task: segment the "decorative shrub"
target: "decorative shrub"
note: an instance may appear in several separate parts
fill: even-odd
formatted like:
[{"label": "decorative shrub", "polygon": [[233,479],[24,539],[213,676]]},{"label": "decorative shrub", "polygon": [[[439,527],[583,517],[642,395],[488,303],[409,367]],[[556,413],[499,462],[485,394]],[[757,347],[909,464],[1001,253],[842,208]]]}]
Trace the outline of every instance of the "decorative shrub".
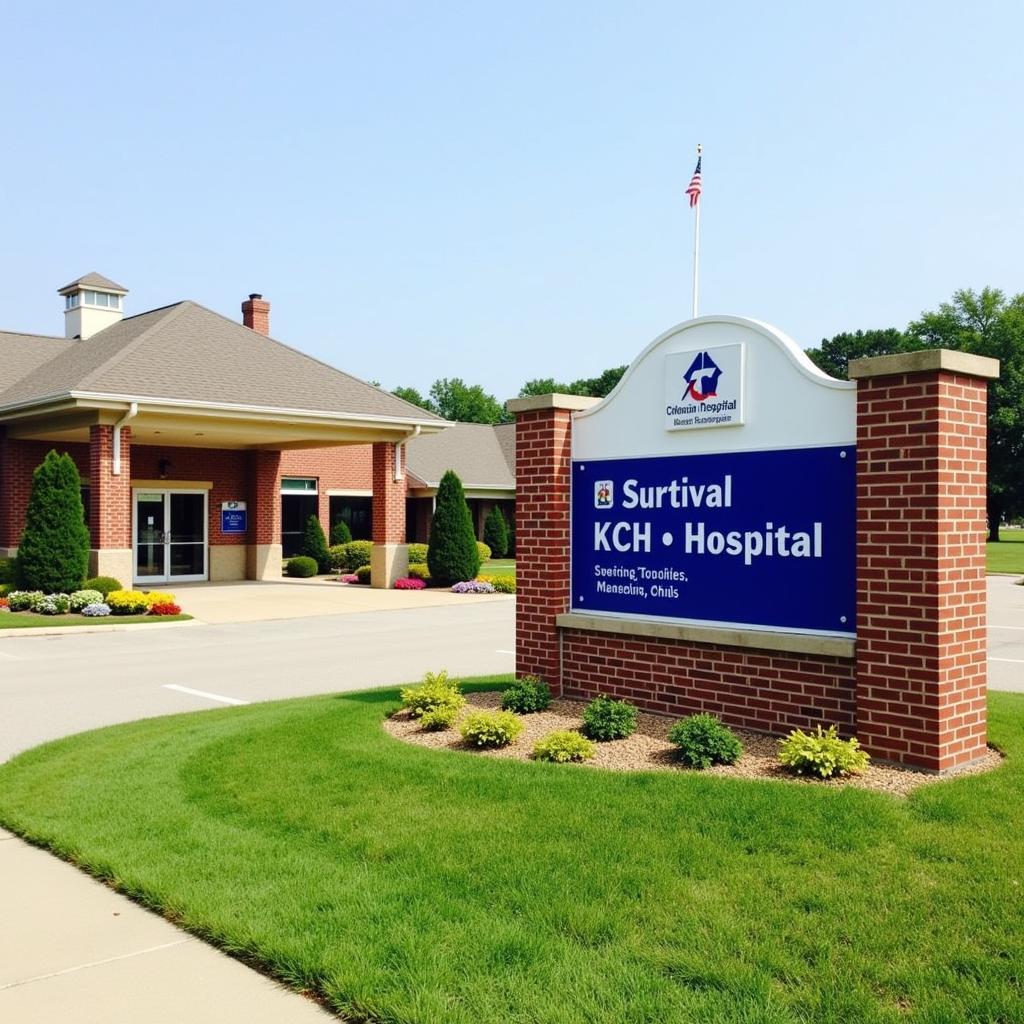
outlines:
[{"label": "decorative shrub", "polygon": [[420,718],[428,712],[450,707],[453,711],[458,711],[465,703],[465,699],[461,693],[457,681],[450,679],[445,670],[435,673],[426,673],[421,684],[401,689],[401,696],[403,707],[409,710],[413,718]]},{"label": "decorative shrub", "polygon": [[113,591],[107,595],[106,603],[110,608],[113,615],[117,616],[145,614],[149,609],[147,596],[139,591],[126,590]]},{"label": "decorative shrub", "polygon": [[154,616],[176,616],[181,614],[182,610],[180,606],[172,602],[166,602],[164,603],[157,603],[150,606],[149,611],[149,615]]},{"label": "decorative shrub", "polygon": [[426,583],[421,579],[407,577],[396,579],[394,585],[394,589],[399,590],[422,590],[426,588]]},{"label": "decorative shrub", "polygon": [[80,590],[73,592],[70,596],[70,611],[77,613],[81,613],[83,609],[89,605],[103,602],[104,595],[98,591],[94,590]]},{"label": "decorative shrub", "polygon": [[501,705],[503,709],[522,714],[534,713],[545,710],[550,706],[551,700],[550,686],[547,682],[535,676],[525,676],[514,681],[504,692]]},{"label": "decorative shrub", "polygon": [[69,595],[61,593],[44,596],[33,602],[31,610],[37,614],[44,615],[54,615],[67,614],[70,606]]},{"label": "decorative shrub", "polygon": [[111,615],[111,609],[105,602],[98,602],[87,606],[82,609],[81,615],[89,617],[105,617]]},{"label": "decorative shrub", "polygon": [[473,580],[479,571],[481,559],[474,532],[472,519],[459,477],[449,469],[441,479],[436,496],[427,559],[431,576],[438,585],[449,586],[461,580]]},{"label": "decorative shrub", "polygon": [[12,612],[26,611],[31,609],[35,602],[45,596],[41,591],[25,591],[20,590],[10,592],[7,598],[9,607]]},{"label": "decorative shrub", "polygon": [[86,581],[83,588],[89,590],[95,590],[105,597],[112,591],[124,589],[123,584],[118,580],[112,577],[104,576],[100,576]]},{"label": "decorative shrub", "polygon": [[330,544],[333,546],[343,545],[352,541],[352,536],[351,531],[347,523],[343,520],[339,520],[331,527],[330,534]]},{"label": "decorative shrub", "polygon": [[6,598],[9,593],[15,588],[10,584],[0,584],[0,597]]},{"label": "decorative shrub", "polygon": [[857,739],[844,740],[840,738],[834,725],[824,732],[819,724],[815,733],[806,733],[798,729],[793,731],[780,743],[779,758],[782,765],[800,775],[814,775],[824,779],[843,774],[861,774],[866,770],[869,760],[868,754],[860,748]]},{"label": "decorative shrub", "polygon": [[491,712],[487,711],[480,711],[469,714],[465,717],[459,727],[462,737],[471,744],[479,748],[497,748],[509,745],[520,735],[524,727],[522,721],[513,713],[506,711]]},{"label": "decorative shrub", "polygon": [[495,593],[495,589],[492,584],[475,580],[459,582],[451,587],[451,592],[459,594],[491,594]]},{"label": "decorative shrub", "polygon": [[363,565],[356,569],[355,574],[358,583],[363,584],[367,584],[371,583],[372,571],[370,565]]},{"label": "decorative shrub", "polygon": [[420,718],[420,725],[426,731],[444,731],[453,725],[459,708],[448,706],[443,706],[424,713]]},{"label": "decorative shrub", "polygon": [[476,544],[481,563],[485,562],[491,558],[491,548],[485,543],[477,541]]},{"label": "decorative shrub", "polygon": [[317,575],[318,565],[316,560],[308,556],[301,555],[290,558],[286,564],[285,571],[287,576],[295,578],[309,578]]},{"label": "decorative shrub", "polygon": [[603,696],[599,696],[589,703],[582,713],[584,734],[589,738],[600,741],[608,741],[627,737],[635,731],[637,724],[637,708],[627,702]]},{"label": "decorative shrub", "polygon": [[82,587],[88,565],[89,547],[89,533],[84,521],[84,513],[81,497],[81,482],[77,468],[69,455],[50,451],[34,472],[32,487],[26,514],[26,524],[18,546],[17,569],[20,583],[24,588],[53,593],[72,592]]},{"label": "decorative shrub", "polygon": [[671,727],[668,734],[668,740],[678,747],[681,760],[690,767],[703,770],[714,764],[733,764],[742,754],[742,745],[738,737],[713,714],[701,713],[680,720]]},{"label": "decorative shrub", "polygon": [[410,562],[407,570],[409,577],[422,580],[426,582],[430,582],[430,572],[427,563],[423,562]]},{"label": "decorative shrub", "polygon": [[596,745],[578,732],[567,730],[553,732],[539,740],[534,745],[532,755],[535,760],[559,763],[581,762],[593,758],[596,752]]},{"label": "decorative shrub", "polygon": [[331,566],[326,537],[319,519],[317,515],[311,515],[306,521],[300,555],[312,558],[316,564],[319,572],[326,573],[331,570]]},{"label": "decorative shrub", "polygon": [[485,519],[484,528],[484,541],[489,547],[494,558],[504,558],[508,550],[508,529],[506,521],[500,507],[495,505]]},{"label": "decorative shrub", "polygon": [[332,547],[329,552],[329,560],[331,567],[337,570],[352,573],[362,566],[371,563],[372,541],[358,540]]},{"label": "decorative shrub", "polygon": [[410,564],[417,564],[421,563],[426,565],[428,556],[428,548],[427,544],[421,543],[410,543],[408,546],[408,559]]},{"label": "decorative shrub", "polygon": [[175,604],[175,595],[166,592],[150,591],[145,594],[148,606],[151,610],[154,605]]},{"label": "decorative shrub", "polygon": [[476,580],[479,582],[489,583],[497,593],[512,594],[516,594],[516,580],[514,575],[479,575]]},{"label": "decorative shrub", "polygon": [[16,570],[15,558],[0,558],[0,584],[12,584],[15,582]]},{"label": "decorative shrub", "polygon": [[360,581],[358,575],[354,573],[345,573],[338,577],[339,582],[350,584],[358,584]]}]

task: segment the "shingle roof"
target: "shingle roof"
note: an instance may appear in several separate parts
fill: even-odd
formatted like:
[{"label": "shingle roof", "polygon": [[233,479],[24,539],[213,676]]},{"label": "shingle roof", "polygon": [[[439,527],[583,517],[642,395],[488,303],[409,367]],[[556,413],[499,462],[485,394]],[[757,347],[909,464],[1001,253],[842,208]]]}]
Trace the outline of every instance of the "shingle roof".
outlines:
[{"label": "shingle roof", "polygon": [[410,473],[429,487],[436,487],[446,470],[454,470],[466,488],[497,487],[515,490],[514,459],[511,468],[506,456],[508,426],[512,429],[514,442],[514,424],[498,427],[484,424],[454,423],[442,432],[410,439],[406,444],[406,464]]},{"label": "shingle roof", "polygon": [[439,417],[195,303],[186,301],[122,320],[84,340],[74,342],[0,392],[0,407],[77,392],[145,398],[160,398],[218,405],[239,405],[443,423]]},{"label": "shingle roof", "polygon": [[0,393],[76,343],[63,338],[0,331]]},{"label": "shingle roof", "polygon": [[129,289],[95,272],[91,272],[57,290],[59,295],[83,287],[90,287],[118,291],[126,294]]}]

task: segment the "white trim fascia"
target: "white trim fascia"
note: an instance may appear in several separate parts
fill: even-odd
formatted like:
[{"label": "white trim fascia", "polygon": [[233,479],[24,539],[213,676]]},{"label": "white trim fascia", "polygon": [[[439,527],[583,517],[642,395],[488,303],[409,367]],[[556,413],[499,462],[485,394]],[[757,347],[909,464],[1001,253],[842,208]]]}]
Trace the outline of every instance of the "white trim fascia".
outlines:
[{"label": "white trim fascia", "polygon": [[372,497],[373,493],[372,489],[338,489],[329,489],[325,492],[328,497]]},{"label": "white trim fascia", "polygon": [[61,401],[71,400],[77,403],[108,402],[130,404],[134,402],[148,407],[145,411],[154,412],[164,409],[202,410],[214,414],[221,412],[279,416],[293,419],[304,418],[313,421],[326,421],[331,423],[378,424],[411,427],[418,426],[429,432],[437,432],[452,425],[449,421],[433,419],[427,420],[354,413],[342,413],[285,407],[261,406],[231,403],[200,402],[182,399],[71,391],[0,406],[0,415]]}]

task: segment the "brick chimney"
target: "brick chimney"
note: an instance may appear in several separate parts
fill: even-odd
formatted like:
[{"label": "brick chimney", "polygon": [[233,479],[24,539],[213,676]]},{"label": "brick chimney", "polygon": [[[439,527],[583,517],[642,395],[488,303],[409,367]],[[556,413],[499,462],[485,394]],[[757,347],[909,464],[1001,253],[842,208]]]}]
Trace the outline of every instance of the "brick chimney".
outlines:
[{"label": "brick chimney", "polygon": [[270,302],[263,299],[261,294],[251,293],[248,299],[243,302],[241,306],[243,325],[264,335],[269,335],[269,324]]}]

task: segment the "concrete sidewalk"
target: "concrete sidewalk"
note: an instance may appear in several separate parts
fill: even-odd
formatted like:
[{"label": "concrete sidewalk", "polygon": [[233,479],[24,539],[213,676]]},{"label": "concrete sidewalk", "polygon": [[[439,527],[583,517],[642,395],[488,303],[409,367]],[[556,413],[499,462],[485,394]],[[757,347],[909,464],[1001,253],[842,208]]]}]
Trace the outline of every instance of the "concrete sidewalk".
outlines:
[{"label": "concrete sidewalk", "polygon": [[322,1024],[335,1018],[314,1003],[288,991],[83,875],[76,869],[0,830],[0,1019],[11,1024],[64,1021],[74,1024],[207,1024]]}]

